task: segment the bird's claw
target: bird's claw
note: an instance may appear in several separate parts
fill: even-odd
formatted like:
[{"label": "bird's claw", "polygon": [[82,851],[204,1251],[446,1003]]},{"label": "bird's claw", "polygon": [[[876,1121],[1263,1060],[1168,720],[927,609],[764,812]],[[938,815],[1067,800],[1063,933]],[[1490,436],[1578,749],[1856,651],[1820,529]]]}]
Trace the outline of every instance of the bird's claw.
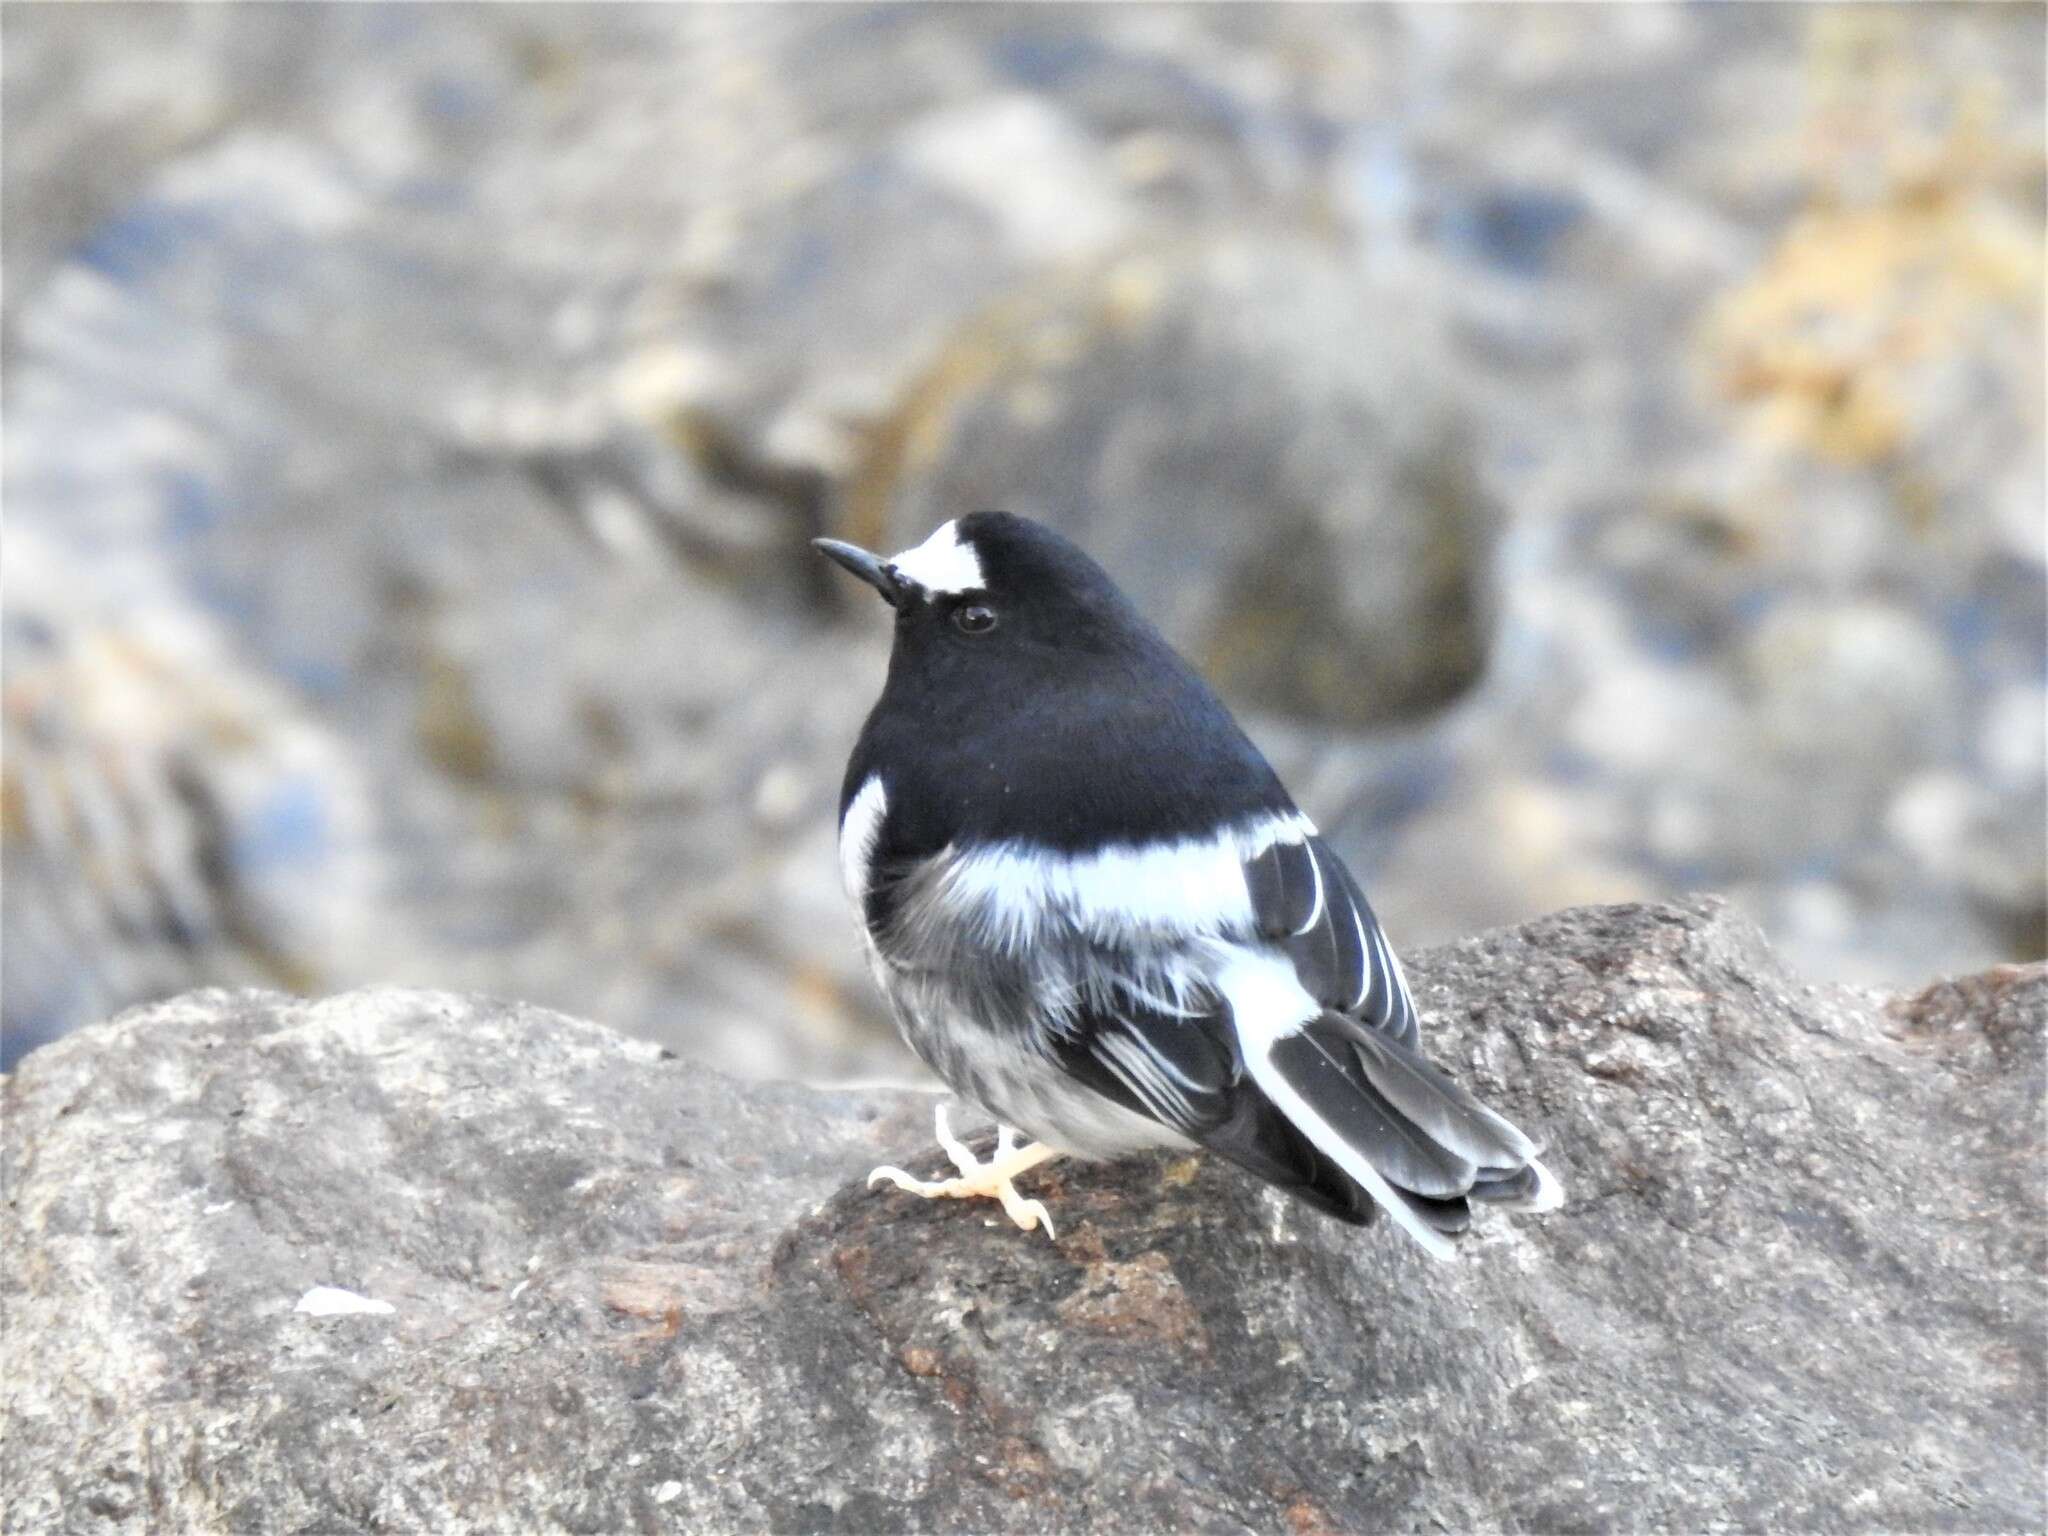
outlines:
[{"label": "bird's claw", "polygon": [[1042,1225],[1049,1238],[1057,1238],[1052,1219],[1042,1201],[1021,1197],[1012,1181],[1019,1174],[1058,1154],[1053,1149],[1040,1145],[1019,1146],[1010,1127],[999,1127],[996,1151],[987,1162],[982,1162],[966,1144],[952,1135],[944,1103],[934,1111],[937,1139],[958,1171],[959,1177],[941,1181],[923,1181],[894,1166],[877,1167],[867,1178],[870,1189],[882,1181],[922,1198],[994,1198],[1020,1230],[1031,1231]]}]

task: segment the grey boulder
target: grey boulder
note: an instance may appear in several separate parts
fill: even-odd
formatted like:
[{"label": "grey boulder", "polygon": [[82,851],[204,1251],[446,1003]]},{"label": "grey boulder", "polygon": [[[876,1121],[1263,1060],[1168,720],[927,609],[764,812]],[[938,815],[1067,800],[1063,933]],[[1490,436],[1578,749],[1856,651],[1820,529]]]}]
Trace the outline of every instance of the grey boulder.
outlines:
[{"label": "grey boulder", "polygon": [[3,1526],[9,1530],[1039,1530],[1520,1528],[2041,1529],[2043,1414],[2042,967],[2005,968],[1898,997],[1799,983],[1725,907],[1706,902],[1576,910],[1417,956],[1411,965],[1439,1060],[1548,1141],[1570,1203],[1548,1219],[1490,1222],[1440,1265],[1390,1231],[1334,1225],[1211,1160],[1169,1156],[1039,1175],[1061,1235],[1021,1234],[984,1209],[865,1191],[860,1175],[883,1160],[928,1167],[928,1095],[735,1083],[597,1026],[524,1005],[384,989],[313,1001],[217,990],[134,1011],[35,1053],[5,1085]]}]

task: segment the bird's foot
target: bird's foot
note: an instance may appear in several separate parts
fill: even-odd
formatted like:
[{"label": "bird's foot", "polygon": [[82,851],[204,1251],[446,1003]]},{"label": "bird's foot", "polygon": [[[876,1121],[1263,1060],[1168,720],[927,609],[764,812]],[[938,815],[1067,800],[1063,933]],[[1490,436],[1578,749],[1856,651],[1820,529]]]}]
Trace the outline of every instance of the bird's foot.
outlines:
[{"label": "bird's foot", "polygon": [[946,1107],[942,1102],[934,1112],[937,1139],[959,1172],[959,1177],[942,1181],[922,1181],[893,1166],[878,1167],[868,1176],[869,1187],[885,1180],[898,1189],[926,1198],[992,1198],[1000,1201],[1006,1214],[1021,1230],[1030,1231],[1042,1224],[1049,1238],[1056,1236],[1048,1211],[1041,1201],[1021,1197],[1012,1181],[1022,1173],[1060,1155],[1057,1150],[1041,1143],[1018,1146],[1014,1130],[999,1125],[997,1147],[986,1163],[951,1133]]}]

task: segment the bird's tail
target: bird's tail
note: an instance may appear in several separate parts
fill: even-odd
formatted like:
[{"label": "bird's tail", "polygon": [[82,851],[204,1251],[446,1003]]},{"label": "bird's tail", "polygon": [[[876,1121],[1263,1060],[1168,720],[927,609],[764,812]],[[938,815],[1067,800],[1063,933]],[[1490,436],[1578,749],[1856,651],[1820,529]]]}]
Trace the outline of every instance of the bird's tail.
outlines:
[{"label": "bird's tail", "polygon": [[1560,1186],[1536,1158],[1537,1149],[1523,1133],[1432,1066],[1418,1051],[1342,1014],[1326,1013],[1293,1030],[1245,1047],[1245,1062],[1253,1079],[1307,1141],[1361,1187],[1422,1245],[1437,1257],[1450,1257],[1451,1239],[1469,1227],[1473,1200],[1531,1213],[1555,1208],[1563,1200]]}]

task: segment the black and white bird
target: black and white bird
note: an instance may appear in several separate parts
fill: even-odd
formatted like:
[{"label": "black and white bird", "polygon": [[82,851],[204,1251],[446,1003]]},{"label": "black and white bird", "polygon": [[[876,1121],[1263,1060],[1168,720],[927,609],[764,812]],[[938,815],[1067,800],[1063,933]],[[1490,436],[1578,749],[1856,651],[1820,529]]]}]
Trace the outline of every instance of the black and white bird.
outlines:
[{"label": "black and white bird", "polygon": [[1529,1212],[1555,1208],[1561,1191],[1527,1136],[1450,1080],[1420,1052],[1417,1013],[1398,961],[1357,884],[1214,693],[1087,555],[1053,530],[1011,513],[973,512],[893,559],[823,538],[815,547],[877,590],[896,613],[887,682],[855,746],[842,787],[839,844],[844,882],[860,910],[871,966],[909,1045],[951,1088],[999,1122],[999,1143],[986,1163],[952,1137],[941,1107],[937,1130],[961,1176],[930,1184],[888,1167],[872,1175],[921,1196],[996,1197],[1021,1228],[1052,1224],[1042,1204],[1014,1190],[1017,1175],[1063,1152],[1097,1159],[1150,1147],[1199,1145],[1338,1218],[1363,1225],[1381,1208],[1428,1250],[1446,1257],[1477,1201]]}]

